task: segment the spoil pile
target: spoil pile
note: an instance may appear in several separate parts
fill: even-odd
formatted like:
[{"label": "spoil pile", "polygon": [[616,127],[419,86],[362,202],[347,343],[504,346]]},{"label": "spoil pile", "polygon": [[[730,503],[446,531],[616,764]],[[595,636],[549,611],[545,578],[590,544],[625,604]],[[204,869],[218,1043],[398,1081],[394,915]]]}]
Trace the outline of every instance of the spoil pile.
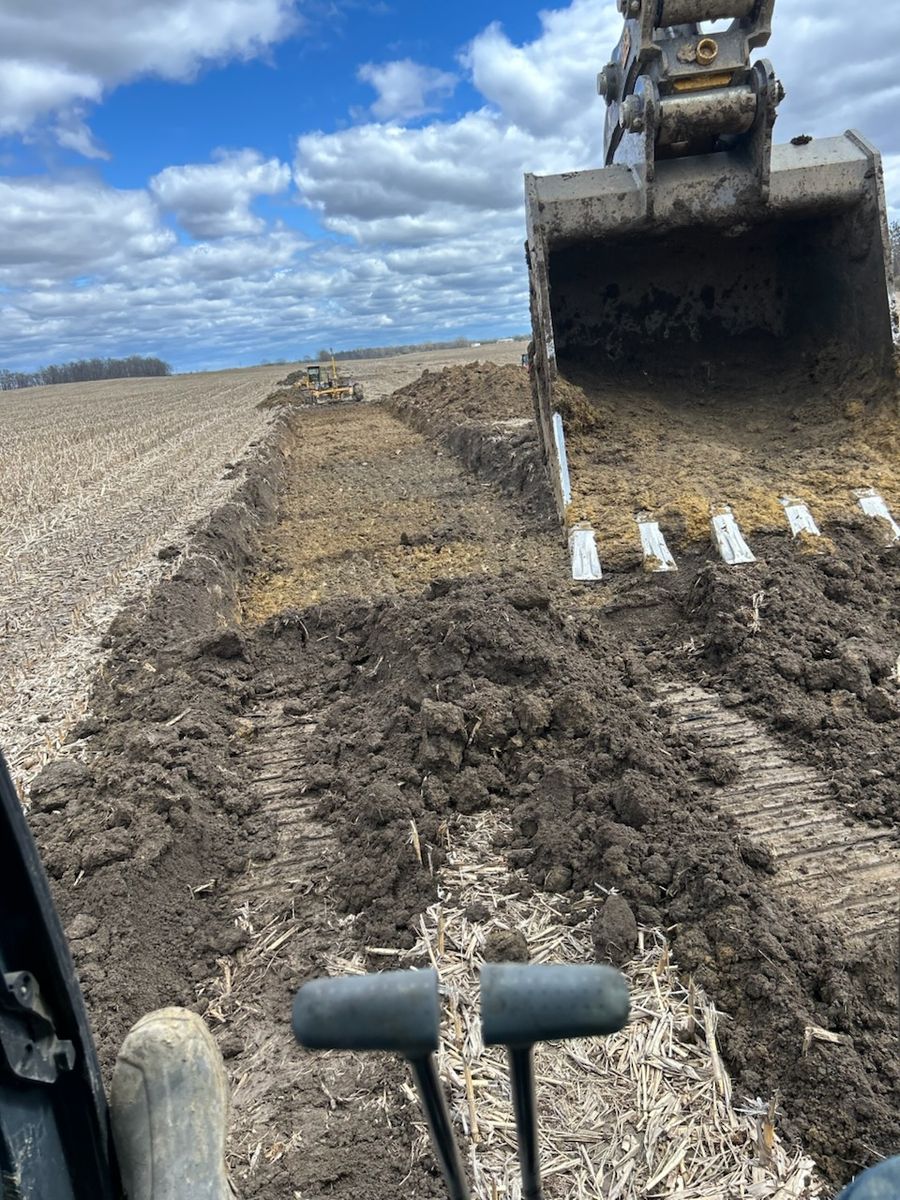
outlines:
[{"label": "spoil pile", "polygon": [[[695,638],[690,673],[728,695],[730,703],[757,717],[829,774],[836,799],[858,818],[896,826],[900,817],[898,778],[900,759],[900,546],[884,547],[866,527],[840,529],[833,553],[800,555],[788,539],[768,539],[759,546],[761,563],[737,572],[712,564],[697,574],[685,599],[685,626]],[[753,609],[755,596],[760,628],[755,633],[745,615]]]},{"label": "spoil pile", "polygon": [[[305,631],[273,630],[273,654],[319,722],[316,734],[304,742],[304,775],[346,852],[332,867],[333,896],[352,914],[364,945],[401,946],[412,942],[415,917],[434,897],[428,863],[439,869],[443,859],[441,828],[457,814],[492,811],[509,815],[511,831],[501,847],[510,863],[525,870],[530,887],[578,898],[585,889],[616,888],[643,924],[670,929],[675,960],[703,986],[729,1018],[720,1029],[721,1047],[742,1095],[765,1096],[780,1088],[795,1131],[834,1177],[876,1140],[890,1149],[896,1088],[894,968],[890,951],[852,956],[838,937],[774,895],[768,884],[772,858],[717,810],[712,786],[718,764],[698,755],[691,739],[655,715],[648,698],[649,673],[642,659],[531,583],[475,584],[446,582],[415,601],[304,613]],[[840,1044],[805,1046],[810,1025],[843,1035]],[[426,865],[421,868],[406,848],[414,820]]]}]

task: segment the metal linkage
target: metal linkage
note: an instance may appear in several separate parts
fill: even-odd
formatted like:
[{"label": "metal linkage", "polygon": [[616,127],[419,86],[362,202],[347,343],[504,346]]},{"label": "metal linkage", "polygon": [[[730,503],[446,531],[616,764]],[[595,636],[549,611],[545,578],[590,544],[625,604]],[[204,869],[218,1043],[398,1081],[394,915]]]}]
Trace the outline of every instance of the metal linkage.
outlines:
[{"label": "metal linkage", "polygon": [[484,1045],[505,1045],[508,1051],[512,1098],[519,1142],[519,1156],[524,1200],[542,1200],[537,1114],[532,1053],[536,1042],[609,1035],[623,1028],[629,1016],[629,995],[623,975],[611,968],[597,965],[484,964],[481,971],[481,1008]]},{"label": "metal linkage", "polygon": [[[768,61],[750,64],[751,51],[768,43],[775,0],[618,0],[626,25],[611,61],[598,76],[598,90],[607,102],[606,164],[645,165],[647,184],[652,183],[656,159],[733,150],[744,144],[761,192],[766,193],[775,110],[785,94]],[[701,23],[731,18],[732,24],[723,31],[704,32]]]},{"label": "metal linkage", "polygon": [[[297,1040],[309,1049],[384,1050],[401,1054],[411,1064],[432,1139],[452,1200],[468,1200],[469,1193],[447,1107],[433,1061],[439,1038],[438,977],[433,969],[314,980],[301,988],[294,1002],[293,1027]],[[629,996],[624,976],[607,966],[527,965],[518,964],[485,964],[481,970],[482,1029],[485,1045],[505,1045],[508,1051],[525,1200],[542,1200],[532,1049],[535,1042],[606,1035],[622,1029],[629,1016]]]},{"label": "metal linkage", "polygon": [[43,1000],[37,980],[27,970],[0,974],[0,1046],[3,1062],[11,1075],[22,1080],[53,1084],[61,1073],[71,1071],[75,1063],[75,1051],[72,1041],[58,1039],[52,1016]]},{"label": "metal linkage", "polygon": [[[656,24],[660,27],[707,21],[717,21],[727,19],[747,19],[760,7],[757,0],[657,0],[658,14]],[[621,11],[627,6],[626,0],[622,0],[619,6]],[[652,8],[652,4],[648,4],[647,8]]]}]

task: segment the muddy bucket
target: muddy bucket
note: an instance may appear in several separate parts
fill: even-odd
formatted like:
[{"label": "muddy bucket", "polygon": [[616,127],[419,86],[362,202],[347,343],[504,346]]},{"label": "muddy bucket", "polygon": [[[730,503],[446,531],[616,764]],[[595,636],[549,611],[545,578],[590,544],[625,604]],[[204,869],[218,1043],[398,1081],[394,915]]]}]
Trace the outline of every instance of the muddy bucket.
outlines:
[{"label": "muddy bucket", "polygon": [[561,176],[527,178],[528,243],[537,383],[545,445],[552,445],[553,379],[567,363],[588,359],[618,387],[629,374],[665,387],[668,380],[716,377],[725,388],[754,390],[768,371],[814,373],[819,387],[824,375],[891,378],[893,367],[893,289],[881,166],[878,153],[856,132],[841,137],[773,147],[769,198],[737,209],[722,182],[729,168],[720,155],[657,162],[653,210],[646,212],[640,183],[625,165]]},{"label": "muddy bucket", "polygon": [[[556,455],[552,423],[558,374],[586,362],[606,393],[642,389],[671,394],[684,406],[701,387],[737,405],[757,403],[771,378],[793,377],[799,390],[814,388],[825,403],[849,379],[868,396],[892,378],[896,324],[893,280],[881,157],[856,131],[828,139],[797,138],[790,144],[772,146],[772,130],[783,89],[766,59],[750,64],[751,50],[767,41],[774,0],[672,0],[660,3],[620,0],[627,18],[621,42],[599,80],[607,105],[605,168],[548,177],[526,176],[527,244],[534,344],[533,383],[543,443],[549,460]],[[710,36],[706,22],[717,17],[735,18],[727,30]]]}]

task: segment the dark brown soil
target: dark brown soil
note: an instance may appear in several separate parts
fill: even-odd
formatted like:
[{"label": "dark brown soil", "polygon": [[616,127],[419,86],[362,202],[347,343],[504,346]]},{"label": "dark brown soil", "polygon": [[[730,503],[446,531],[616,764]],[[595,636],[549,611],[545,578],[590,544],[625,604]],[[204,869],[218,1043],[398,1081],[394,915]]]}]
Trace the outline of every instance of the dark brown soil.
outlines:
[{"label": "dark brown soil", "polygon": [[[440,863],[438,826],[452,811],[469,812],[498,805],[511,812],[516,832],[507,854],[540,887],[567,881],[574,896],[598,886],[618,888],[641,922],[670,929],[675,956],[731,1018],[722,1029],[722,1044],[742,1092],[757,1096],[781,1089],[795,1131],[835,1179],[869,1158],[869,1147],[891,1148],[898,1083],[893,953],[851,958],[839,937],[774,897],[769,885],[770,862],[714,805],[709,780],[711,765],[655,715],[646,698],[647,669],[640,657],[531,583],[499,585],[450,584],[414,601],[305,614],[309,638],[285,631],[271,636],[273,652],[323,725],[323,743],[307,747],[307,776],[347,852],[332,870],[335,892],[369,945],[409,945],[411,920],[433,899],[431,876],[403,852],[412,818],[435,863]],[[849,1036],[848,1045],[803,1053],[804,1031],[812,1023]],[[353,668],[336,682],[337,663]]]},{"label": "dark brown soil", "polygon": [[[598,606],[549,568],[473,578],[434,578],[423,591],[373,598],[338,598],[276,616],[256,630],[241,624],[241,585],[267,549],[292,436],[286,431],[249,472],[240,497],[199,532],[177,576],[111,628],[112,665],[95,692],[85,739],[37,781],[32,819],[73,945],[106,1067],[127,1027],[147,1009],[175,1001],[210,1009],[208,982],[226,963],[238,975],[249,955],[233,912],[244,882],[278,853],[277,832],[263,813],[250,756],[249,718],[264,705],[280,714],[297,799],[309,800],[336,850],[309,868],[309,881],[285,878],[271,904],[292,917],[289,955],[272,958],[242,1019],[218,1030],[235,1074],[270,1042],[267,1062],[287,1074],[256,1132],[264,1150],[241,1183],[246,1194],[289,1200],[295,1195],[437,1194],[437,1180],[419,1167],[406,1183],[408,1133],[347,1102],[350,1095],[379,1092],[391,1067],[351,1068],[325,1096],[314,1075],[289,1074],[286,1027],[292,990],[322,968],[337,915],[354,914],[356,948],[410,946],[411,923],[434,896],[434,878],[409,850],[410,820],[415,820],[425,859],[440,869],[438,825],[452,814],[499,806],[512,818],[509,862],[526,869],[532,888],[572,894],[615,887],[639,921],[668,929],[680,968],[693,974],[727,1015],[719,1034],[740,1095],[783,1095],[785,1133],[799,1136],[835,1182],[895,1147],[898,1099],[896,947],[852,953],[836,932],[787,902],[772,888],[771,861],[716,805],[715,786],[723,768],[655,706],[655,683],[666,678],[699,678],[753,715],[834,776],[836,794],[861,817],[896,818],[892,658],[898,652],[897,560],[852,533],[835,538],[835,555],[802,559],[786,540],[765,542],[765,563],[740,573],[686,558],[677,577],[620,576]],[[543,531],[550,505],[539,476],[533,426],[506,424],[529,417],[527,384],[516,368],[434,374],[396,396],[393,409],[443,446],[451,444],[485,484],[516,462],[517,521]],[[597,924],[597,953],[621,957],[631,933],[622,909]],[[803,1046],[810,1023],[847,1037],[839,1044]],[[753,595],[766,593],[759,633],[747,631]],[[299,1130],[298,1141],[275,1147],[268,1135],[276,1126]]]},{"label": "dark brown soil", "polygon": [[[832,553],[801,555],[788,539],[768,539],[758,548],[763,561],[740,572],[712,564],[698,573],[684,597],[684,621],[695,637],[699,654],[690,662],[693,676],[731,696],[730,702],[759,718],[828,773],[836,798],[859,818],[896,824],[900,821],[900,693],[896,684],[900,647],[900,547],[882,548],[862,530],[842,529]],[[761,628],[753,634],[745,615],[752,610],[754,595],[762,596]]]},{"label": "dark brown soil", "polygon": [[550,519],[553,506],[535,436],[529,374],[522,366],[498,366],[476,362],[467,366],[425,372],[421,379],[394,393],[389,402],[391,410],[416,430],[444,443],[468,468],[489,480],[508,495],[521,499],[534,517]]}]

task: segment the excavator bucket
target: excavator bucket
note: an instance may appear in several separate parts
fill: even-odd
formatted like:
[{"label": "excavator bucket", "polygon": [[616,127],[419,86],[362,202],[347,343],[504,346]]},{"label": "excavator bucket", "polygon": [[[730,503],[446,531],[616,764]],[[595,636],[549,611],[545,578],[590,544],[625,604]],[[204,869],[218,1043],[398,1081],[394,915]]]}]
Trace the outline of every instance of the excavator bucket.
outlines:
[{"label": "excavator bucket", "polygon": [[783,90],[768,60],[751,62],[752,51],[769,41],[774,0],[618,0],[625,20],[622,38],[597,84],[607,103],[604,168],[526,180],[527,242],[533,328],[532,377],[539,427],[571,543],[582,546],[595,535],[602,561],[643,561],[652,570],[675,569],[666,536],[683,543],[713,535],[728,562],[754,561],[743,537],[753,530],[787,525],[787,501],[817,507],[825,519],[854,502],[853,490],[885,482],[848,442],[848,425],[893,405],[896,315],[883,177],[879,153],[858,133],[773,146],[772,132]]}]

